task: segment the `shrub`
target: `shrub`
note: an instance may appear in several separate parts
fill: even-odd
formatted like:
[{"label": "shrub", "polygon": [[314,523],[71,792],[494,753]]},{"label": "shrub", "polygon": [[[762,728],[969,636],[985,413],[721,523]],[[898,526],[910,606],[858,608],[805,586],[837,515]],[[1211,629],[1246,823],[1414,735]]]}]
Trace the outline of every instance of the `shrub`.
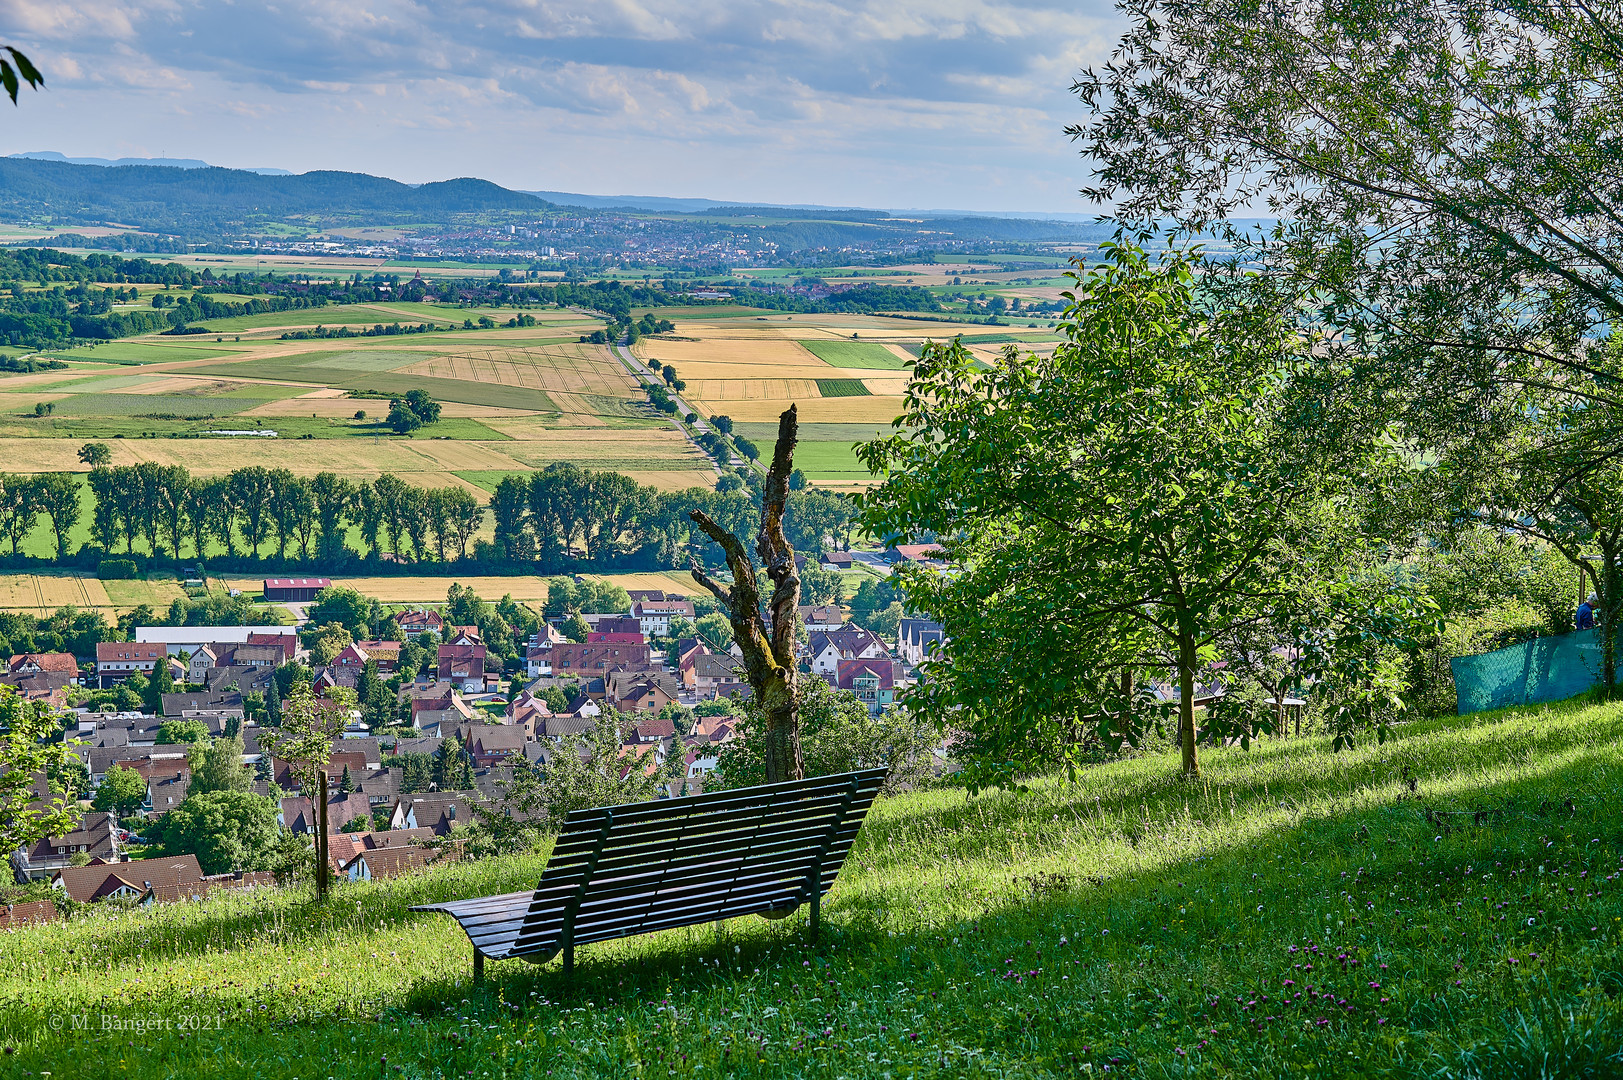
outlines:
[{"label": "shrub", "polygon": [[137,567],[135,561],[128,559],[105,559],[99,562],[97,574],[100,580],[123,580],[134,579],[137,575]]}]

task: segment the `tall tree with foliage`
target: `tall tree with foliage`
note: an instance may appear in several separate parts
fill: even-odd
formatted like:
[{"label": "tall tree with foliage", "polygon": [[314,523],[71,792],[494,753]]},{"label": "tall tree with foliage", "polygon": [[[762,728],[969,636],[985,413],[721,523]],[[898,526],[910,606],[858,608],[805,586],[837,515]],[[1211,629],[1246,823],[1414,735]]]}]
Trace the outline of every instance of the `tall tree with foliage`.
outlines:
[{"label": "tall tree with foliage", "polygon": [[68,552],[69,537],[80,519],[82,512],[80,481],[76,475],[67,473],[50,473],[39,478],[37,492],[40,509],[49,519],[56,544],[57,559],[65,558]]},{"label": "tall tree with foliage", "polygon": [[1123,671],[1143,680],[1170,671],[1177,684],[1177,730],[1185,775],[1198,776],[1195,689],[1225,631],[1293,607],[1357,542],[1340,507],[1353,495],[1351,480],[1379,464],[1372,442],[1352,427],[1341,445],[1324,432],[1333,424],[1298,422],[1308,407],[1294,379],[1306,351],[1272,310],[1209,310],[1197,300],[1197,262],[1176,251],[1157,264],[1133,246],[1118,245],[1078,283],[1063,342],[1050,357],[1020,356],[1013,345],[986,371],[960,343],[927,347],[910,380],[898,434],[866,444],[859,455],[885,482],[863,498],[865,526],[876,536],[934,535],[957,574],[908,565],[897,569],[911,604],[941,620],[953,646],[909,699],[928,717],[967,730],[978,783],[1007,783],[1022,770],[1076,757],[1086,727],[1113,744],[1135,739],[1147,720],[1141,699],[1122,691]]},{"label": "tall tree with foliage", "polygon": [[131,815],[141,808],[148,796],[147,782],[135,769],[112,764],[107,770],[92,800],[92,808],[97,811],[112,812],[121,819]]},{"label": "tall tree with foliage", "polygon": [[269,753],[288,762],[304,793],[311,799],[316,811],[316,878],[318,899],[325,900],[330,890],[331,868],[328,855],[329,815],[329,780],[327,766],[331,758],[334,739],[341,737],[354,704],[352,692],[344,688],[330,688],[327,701],[317,697],[308,683],[301,679],[293,684],[281,709],[281,724],[277,731],[263,735],[260,740]]},{"label": "tall tree with foliage", "polygon": [[191,755],[192,775],[187,797],[216,791],[252,791],[252,779],[243,764],[243,742],[238,734],[227,737],[206,739],[194,745]]},{"label": "tall tree with foliage", "polygon": [[21,543],[34,528],[40,513],[39,482],[36,478],[0,472],[0,531],[10,540],[13,557],[19,555]]},{"label": "tall tree with foliage", "polygon": [[743,669],[761,713],[761,734],[767,782],[803,779],[804,765],[799,740],[796,641],[800,589],[793,550],[784,533],[784,512],[798,431],[797,408],[793,405],[782,413],[772,462],[766,481],[756,541],[756,553],[773,588],[764,606],[758,584],[755,564],[737,536],[719,525],[702,510],[693,510],[690,516],[700,530],[724,550],[734,581],[730,587],[715,580],[694,561],[691,571],[694,580],[715,596],[731,625],[734,640],[742,651]]},{"label": "tall tree with foliage", "polygon": [[63,771],[74,757],[72,750],[82,742],[60,739],[61,727],[54,709],[45,702],[24,701],[12,686],[0,686],[0,848],[9,853],[20,847],[27,847],[47,836],[66,834],[78,825],[80,817],[76,802],[63,795],[38,791],[38,781],[51,773]]},{"label": "tall tree with foliage", "polygon": [[[1091,114],[1070,130],[1096,168],[1086,196],[1111,205],[1124,224],[1175,220],[1184,230],[1216,232],[1235,245],[1235,263],[1266,268],[1265,279],[1299,300],[1327,331],[1318,353],[1345,395],[1364,394],[1402,422],[1393,431],[1421,457],[1442,461],[1452,501],[1433,503],[1435,528],[1473,517],[1520,523],[1537,516],[1541,536],[1556,517],[1586,515],[1563,495],[1584,488],[1583,505],[1609,484],[1623,434],[1615,365],[1598,340],[1623,317],[1623,40],[1618,7],[1557,0],[1493,0],[1474,4],[1266,3],[1261,0],[1122,0],[1130,25],[1108,65],[1084,72],[1075,87]],[[1548,424],[1529,424],[1529,398],[1560,416],[1590,405],[1581,437]],[[1599,543],[1589,549],[1603,580],[1623,573]],[[1247,224],[1260,212],[1279,219],[1269,230]]]}]

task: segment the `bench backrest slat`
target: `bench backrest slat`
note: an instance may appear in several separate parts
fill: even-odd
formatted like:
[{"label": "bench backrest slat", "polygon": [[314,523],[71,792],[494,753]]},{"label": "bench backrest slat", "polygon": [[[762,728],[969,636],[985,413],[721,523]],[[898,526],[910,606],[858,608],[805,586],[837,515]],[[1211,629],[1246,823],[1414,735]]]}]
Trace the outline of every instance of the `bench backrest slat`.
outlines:
[{"label": "bench backrest slat", "polygon": [[581,944],[744,915],[790,909],[830,887],[888,770],[870,770],[672,800],[571,812],[512,946],[515,954],[550,953],[565,944]]}]

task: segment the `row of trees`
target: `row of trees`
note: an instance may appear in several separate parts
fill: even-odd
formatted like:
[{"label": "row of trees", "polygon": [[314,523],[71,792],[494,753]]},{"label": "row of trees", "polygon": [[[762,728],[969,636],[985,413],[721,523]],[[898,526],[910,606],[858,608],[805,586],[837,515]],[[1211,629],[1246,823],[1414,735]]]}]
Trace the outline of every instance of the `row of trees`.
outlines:
[{"label": "row of trees", "polygon": [[[95,466],[87,475],[93,497],[90,529],[93,541],[106,550],[136,551],[139,544],[155,556],[165,552],[177,560],[187,548],[199,559],[222,547],[230,558],[245,550],[257,558],[269,547],[282,559],[293,549],[302,561],[343,559],[351,528],[374,556],[389,551],[421,560],[465,558],[484,517],[484,506],[465,488],[419,489],[388,473],[371,482],[353,481],[328,471],[304,478],[288,470],[249,466],[214,478],[193,477],[184,467],[142,463],[129,466]],[[0,517],[17,519],[26,536],[34,506],[20,495],[14,501],[8,492]],[[59,485],[61,478],[47,474],[42,480]]]},{"label": "row of trees", "polygon": [[[759,482],[722,493],[697,488],[665,494],[616,472],[588,470],[560,463],[526,477],[508,476],[498,485],[488,508],[494,524],[494,541],[477,540],[488,509],[465,487],[418,488],[389,473],[370,481],[354,481],[329,471],[303,478],[288,470],[249,466],[219,476],[197,477],[181,466],[103,464],[111,455],[103,443],[85,445],[80,457],[94,464],[88,475],[90,540],[104,552],[145,553],[155,558],[266,557],[330,566],[361,556],[376,559],[387,553],[419,562],[477,561],[496,566],[518,563],[550,574],[568,568],[684,565],[696,539],[688,513],[697,508],[744,535],[762,497]],[[71,473],[0,474],[0,533],[17,556],[36,529],[48,528],[59,560],[68,557],[71,537],[84,514],[80,477]],[[785,525],[798,549],[817,552],[832,539],[849,538],[854,509],[843,496],[808,488],[792,491]],[[396,411],[421,407],[402,400]]]}]

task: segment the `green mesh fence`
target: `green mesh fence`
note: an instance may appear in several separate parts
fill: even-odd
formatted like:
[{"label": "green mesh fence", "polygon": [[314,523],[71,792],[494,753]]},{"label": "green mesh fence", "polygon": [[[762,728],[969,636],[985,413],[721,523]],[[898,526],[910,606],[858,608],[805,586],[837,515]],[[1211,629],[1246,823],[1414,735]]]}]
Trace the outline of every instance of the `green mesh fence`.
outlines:
[{"label": "green mesh fence", "polygon": [[1456,686],[1458,713],[1463,714],[1521,704],[1528,704],[1565,699],[1585,691],[1600,681],[1602,668],[1602,640],[1598,628],[1563,635],[1544,637],[1484,654],[1451,658],[1450,662]]}]

